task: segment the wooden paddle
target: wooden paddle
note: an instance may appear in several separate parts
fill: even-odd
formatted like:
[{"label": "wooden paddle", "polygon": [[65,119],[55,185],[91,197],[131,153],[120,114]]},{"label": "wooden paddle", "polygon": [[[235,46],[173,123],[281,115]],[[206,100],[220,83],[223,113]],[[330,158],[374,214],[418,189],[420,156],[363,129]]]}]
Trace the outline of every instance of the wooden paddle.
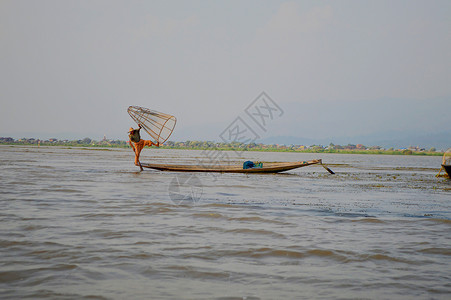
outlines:
[{"label": "wooden paddle", "polygon": [[332,170],[323,164],[321,159],[319,160],[321,165],[321,166],[327,170],[330,174],[335,174]]}]

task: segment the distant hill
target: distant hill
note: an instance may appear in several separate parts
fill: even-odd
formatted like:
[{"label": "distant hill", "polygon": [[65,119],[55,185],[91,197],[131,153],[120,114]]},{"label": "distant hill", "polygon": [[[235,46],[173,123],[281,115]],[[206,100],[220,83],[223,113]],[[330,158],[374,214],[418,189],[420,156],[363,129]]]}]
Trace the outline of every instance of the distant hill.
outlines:
[{"label": "distant hill", "polygon": [[451,131],[449,131],[425,135],[427,134],[421,134],[417,135],[410,133],[393,132],[379,133],[370,135],[349,137],[336,137],[316,139],[307,137],[285,136],[274,136],[258,140],[257,143],[272,144],[283,144],[288,145],[292,144],[309,146],[314,144],[326,146],[332,143],[341,145],[354,144],[363,144],[367,146],[377,145],[386,148],[406,148],[410,146],[417,146],[428,149],[432,147],[441,150],[445,150],[451,147]]},{"label": "distant hill", "polygon": [[371,102],[365,101],[348,101],[328,100],[311,102],[299,100],[280,104],[284,111],[283,117],[268,123],[267,130],[260,141],[266,144],[300,144],[308,146],[314,144],[328,145],[332,143],[341,145],[354,144],[363,144],[367,146],[377,145],[386,148],[402,148],[412,146],[418,146],[422,148],[430,148],[445,149],[451,147],[451,132],[449,125],[447,112],[450,108],[451,98],[445,96],[444,98],[423,100],[419,99],[391,99],[387,98],[377,99]]}]

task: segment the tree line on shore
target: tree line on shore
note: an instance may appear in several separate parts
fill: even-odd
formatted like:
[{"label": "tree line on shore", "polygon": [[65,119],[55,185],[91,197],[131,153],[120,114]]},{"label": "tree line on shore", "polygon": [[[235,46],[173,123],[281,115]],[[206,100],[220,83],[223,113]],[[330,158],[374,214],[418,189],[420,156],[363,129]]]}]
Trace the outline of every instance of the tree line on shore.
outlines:
[{"label": "tree line on shore", "polygon": [[[246,144],[238,142],[233,142],[227,143],[223,142],[203,141],[188,141],[178,142],[168,141],[160,147],[172,149],[186,149],[209,150],[228,150],[251,151],[275,151],[325,153],[360,153],[383,154],[402,154],[407,155],[411,154],[434,155],[441,155],[442,152],[438,152],[435,148],[426,149],[412,146],[407,148],[399,149],[390,148],[386,149],[379,146],[367,146],[360,144],[336,145],[332,143],[326,146],[320,145],[312,145],[308,146],[300,145],[288,145],[253,143]],[[0,137],[0,144],[17,145],[67,146],[102,147],[128,147],[128,141],[107,139],[105,138],[99,141],[88,138],[77,140],[61,140],[54,138],[44,140],[32,138],[28,138],[14,139],[10,137]]]},{"label": "tree line on shore", "polygon": [[129,144],[125,141],[119,140],[108,140],[104,138],[103,140],[97,141],[90,138],[86,138],[77,140],[67,140],[69,139],[60,140],[56,138],[45,139],[26,138],[16,139],[9,137],[0,137],[0,144],[19,145],[26,145],[59,146],[114,146],[122,146],[124,147]]}]

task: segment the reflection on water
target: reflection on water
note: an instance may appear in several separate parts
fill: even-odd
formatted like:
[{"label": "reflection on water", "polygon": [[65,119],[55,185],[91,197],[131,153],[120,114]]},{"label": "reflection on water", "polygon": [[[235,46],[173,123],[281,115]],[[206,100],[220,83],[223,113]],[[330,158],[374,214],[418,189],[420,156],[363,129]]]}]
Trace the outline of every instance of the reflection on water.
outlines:
[{"label": "reflection on water", "polygon": [[[0,298],[68,298],[121,299],[125,298],[180,299],[297,299],[301,298],[448,299],[451,292],[451,240],[449,235],[451,224],[451,180],[435,177],[441,163],[441,157],[393,156],[244,152],[237,158],[233,152],[228,155],[241,164],[245,160],[272,161],[301,161],[320,158],[337,174],[332,176],[319,166],[311,166],[280,174],[207,174],[173,173],[147,170],[143,172],[133,165],[133,155],[130,149],[85,149],[77,148],[0,146],[0,258]],[[144,151],[142,160],[164,163],[194,163],[205,158],[201,151],[150,149]]]}]

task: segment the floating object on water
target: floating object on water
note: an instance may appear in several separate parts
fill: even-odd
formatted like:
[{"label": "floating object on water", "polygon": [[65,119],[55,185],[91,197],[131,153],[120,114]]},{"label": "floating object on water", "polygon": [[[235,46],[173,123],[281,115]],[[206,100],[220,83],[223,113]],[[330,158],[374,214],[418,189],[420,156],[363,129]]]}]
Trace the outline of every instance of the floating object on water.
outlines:
[{"label": "floating object on water", "polygon": [[[438,177],[443,176],[451,178],[451,148],[450,148],[444,153],[443,157],[440,171],[439,172],[436,176]],[[440,175],[443,169],[445,170],[446,174],[442,175]]]},{"label": "floating object on water", "polygon": [[173,131],[176,124],[176,119],[174,116],[156,111],[147,108],[136,106],[129,106],[127,111],[133,120],[139,125],[154,139],[155,143],[163,144],[169,138]]},{"label": "floating object on water", "polygon": [[243,165],[239,164],[235,165],[184,165],[162,164],[150,164],[142,163],[142,167],[156,169],[162,171],[193,172],[209,172],[232,173],[276,173],[290,170],[298,168],[315,164],[320,164],[327,169],[331,174],[335,174],[331,170],[323,165],[321,158],[316,160],[299,162],[286,162],[262,163],[260,162],[254,167],[243,168]]}]

